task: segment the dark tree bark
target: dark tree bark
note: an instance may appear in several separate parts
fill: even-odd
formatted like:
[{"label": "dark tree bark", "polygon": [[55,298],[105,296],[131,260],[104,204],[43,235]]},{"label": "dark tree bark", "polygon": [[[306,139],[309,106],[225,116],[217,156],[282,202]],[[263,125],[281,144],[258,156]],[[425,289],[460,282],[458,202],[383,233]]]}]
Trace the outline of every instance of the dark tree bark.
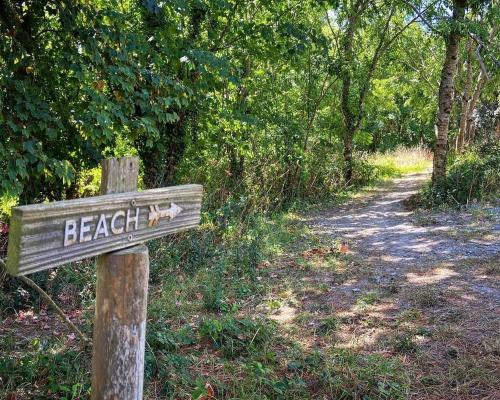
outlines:
[{"label": "dark tree bark", "polygon": [[[241,184],[244,175],[245,157],[233,143],[227,143],[228,154],[229,158],[229,166],[231,178],[236,185]],[[238,86],[236,99],[237,103],[236,106],[242,116],[249,113],[247,101],[249,94],[249,90],[245,85],[244,80],[250,76],[252,63],[250,57],[245,57],[242,64],[241,84]],[[232,132],[233,141],[237,141],[236,135]]]},{"label": "dark tree bark", "polygon": [[446,176],[446,164],[448,149],[448,135],[449,123],[453,100],[454,92],[454,81],[457,68],[459,44],[461,39],[461,35],[457,26],[458,22],[463,19],[467,2],[466,0],[454,0],[453,5],[452,27],[447,38],[445,59],[442,70],[438,98],[438,109],[436,127],[436,132],[437,136],[434,153],[432,182],[435,183],[443,180]]},{"label": "dark tree bark", "polygon": [[144,183],[147,188],[152,188],[166,186],[175,184],[175,176],[177,167],[183,156],[186,145],[186,126],[188,115],[187,111],[179,111],[179,119],[176,123],[163,124],[159,127],[161,139],[152,149],[143,145],[138,147],[139,154],[143,163],[146,172],[144,175]]},{"label": "dark tree bark", "polygon": [[358,0],[351,11],[349,18],[343,43],[343,54],[345,66],[342,72],[341,110],[343,116],[345,129],[343,139],[344,179],[348,184],[352,179],[353,168],[352,161],[353,141],[354,135],[359,127],[360,118],[353,111],[350,104],[351,88],[351,73],[350,69],[354,60],[353,49],[354,36],[360,15],[366,6],[366,1]]},{"label": "dark tree bark", "polygon": [[[143,142],[137,143],[138,147],[138,151],[145,168],[144,183],[147,188],[152,188],[176,184],[176,172],[185,150],[189,123],[193,121],[198,113],[197,106],[193,104],[184,109],[175,109],[179,117],[176,122],[159,124],[158,129],[160,134],[160,138],[153,148],[146,147]],[[191,9],[188,39],[185,45],[186,49],[194,47],[202,32],[202,25],[207,17],[208,10],[201,4],[194,5]],[[148,15],[145,20],[149,29],[153,30],[158,27],[158,22],[154,16]],[[199,73],[195,71],[189,75],[189,83],[194,85],[199,78]],[[179,70],[178,75],[179,82],[183,80],[183,72]]]}]

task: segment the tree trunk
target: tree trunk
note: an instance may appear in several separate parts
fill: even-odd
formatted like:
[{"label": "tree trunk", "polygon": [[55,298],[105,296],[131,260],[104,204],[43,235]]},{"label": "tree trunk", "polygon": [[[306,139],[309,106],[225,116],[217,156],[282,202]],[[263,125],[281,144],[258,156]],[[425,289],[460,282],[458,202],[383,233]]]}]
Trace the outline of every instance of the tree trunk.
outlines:
[{"label": "tree trunk", "polygon": [[173,123],[162,124],[159,126],[160,138],[153,148],[147,147],[143,141],[139,142],[137,146],[139,154],[144,166],[145,171],[144,178],[144,184],[146,188],[154,188],[176,184],[175,176],[179,162],[180,162],[184,153],[186,145],[186,127],[188,118],[193,118],[195,111],[178,110],[179,120]]},{"label": "tree trunk", "polygon": [[467,43],[467,53],[465,65],[466,73],[466,79],[463,92],[462,99],[462,107],[459,126],[459,131],[456,142],[456,150],[459,154],[463,152],[465,136],[467,124],[467,120],[469,113],[468,111],[470,106],[471,100],[471,96],[473,76],[472,59],[474,47],[472,38],[471,37]]},{"label": "tree trunk", "polygon": [[[245,157],[235,144],[242,140],[235,132],[231,132],[232,140],[227,143],[229,162],[229,168],[231,176],[231,179],[236,186],[241,185],[244,174],[245,161]],[[243,116],[248,114],[248,106],[247,102],[249,94],[249,90],[246,86],[244,81],[250,76],[252,63],[250,57],[246,56],[242,63],[242,72],[240,77],[241,83],[238,87],[237,91],[235,109]]]},{"label": "tree trunk", "polygon": [[486,78],[482,70],[481,71],[477,79],[476,85],[469,104],[467,111],[466,117],[465,136],[465,140],[467,144],[472,143],[474,138],[475,128],[474,111],[476,107],[481,94],[482,89]]},{"label": "tree trunk", "polygon": [[343,170],[345,182],[348,184],[351,182],[353,169],[352,161],[353,141],[354,135],[357,129],[356,118],[350,104],[351,80],[351,70],[353,62],[353,47],[354,35],[359,15],[358,12],[361,2],[357,2],[349,20],[343,44],[343,50],[344,64],[342,74],[341,109],[344,121],[345,130],[343,139],[344,143],[343,157],[344,161],[344,170]]},{"label": "tree trunk", "polygon": [[[465,143],[470,143],[474,140],[475,126],[475,121],[473,115],[475,109],[479,100],[484,84],[487,78],[484,68],[482,68],[478,76],[474,90],[471,97],[469,105],[467,111],[466,119],[465,136]],[[494,39],[499,27],[496,23],[492,28],[489,37],[489,43]]]},{"label": "tree trunk", "polygon": [[454,80],[457,67],[459,45],[461,37],[456,25],[464,16],[466,1],[462,0],[455,0],[454,5],[452,21],[454,25],[447,39],[446,54],[442,70],[438,98],[438,110],[436,126],[437,139],[434,152],[432,181],[435,183],[440,181],[446,177],[446,165],[448,149],[448,132],[454,92]]},{"label": "tree trunk", "polygon": [[[363,0],[358,0],[353,6],[349,16],[345,36],[342,43],[343,53],[342,89],[341,98],[341,111],[343,116],[345,128],[344,133],[344,178],[347,184],[350,184],[352,180],[353,166],[352,158],[353,148],[353,139],[355,134],[360,128],[363,116],[365,104],[365,100],[371,83],[371,79],[377,67],[380,58],[397,36],[399,36],[406,28],[401,29],[391,39],[385,40],[389,31],[391,21],[396,9],[392,6],[380,35],[380,39],[367,70],[364,74],[364,80],[356,85],[352,85],[352,70],[357,64],[354,55],[353,43],[355,38],[355,33],[358,26],[358,22],[362,14],[370,2]],[[353,86],[359,86],[355,99],[355,107],[352,103],[352,95],[351,91]]]},{"label": "tree trunk", "polygon": [[344,136],[344,140],[343,144],[344,148],[343,154],[344,162],[344,178],[347,184],[351,183],[352,179],[353,169],[352,152],[353,154],[353,141],[354,135],[357,129],[356,127],[350,124],[346,130]]},{"label": "tree trunk", "polygon": [[[496,122],[495,133],[495,140],[498,141],[500,140],[500,118],[497,118]],[[500,107],[498,107],[496,113],[497,111],[497,115],[500,115]]]}]

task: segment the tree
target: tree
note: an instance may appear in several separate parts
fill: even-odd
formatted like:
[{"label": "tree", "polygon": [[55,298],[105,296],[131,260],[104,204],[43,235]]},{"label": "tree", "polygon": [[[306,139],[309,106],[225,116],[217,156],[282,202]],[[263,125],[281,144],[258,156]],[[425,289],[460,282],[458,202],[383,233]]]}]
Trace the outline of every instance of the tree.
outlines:
[{"label": "tree", "polygon": [[467,42],[466,49],[465,72],[465,82],[462,94],[462,104],[460,116],[459,131],[457,136],[455,149],[459,154],[463,151],[466,134],[467,123],[472,96],[471,96],[473,81],[473,61],[474,43],[471,37]]},{"label": "tree", "polygon": [[453,0],[453,13],[450,23],[449,34],[446,40],[446,54],[442,69],[438,97],[438,108],[436,126],[436,141],[433,162],[433,172],[432,179],[433,183],[437,183],[445,178],[448,147],[448,133],[451,110],[453,105],[454,87],[454,80],[457,68],[459,44],[462,36],[460,24],[464,17],[467,4],[467,0]]},{"label": "tree", "polygon": [[351,182],[353,173],[353,140],[363,121],[366,99],[370,89],[372,80],[381,59],[398,37],[405,32],[407,28],[417,20],[418,15],[408,21],[404,21],[404,14],[399,3],[394,1],[371,2],[366,0],[357,0],[353,2],[346,1],[341,3],[340,7],[337,11],[338,17],[338,29],[334,29],[331,24],[329,14],[327,18],[334,38],[339,43],[337,51],[338,61],[340,65],[341,87],[341,109],[344,123],[343,142],[344,178],[347,183]]}]

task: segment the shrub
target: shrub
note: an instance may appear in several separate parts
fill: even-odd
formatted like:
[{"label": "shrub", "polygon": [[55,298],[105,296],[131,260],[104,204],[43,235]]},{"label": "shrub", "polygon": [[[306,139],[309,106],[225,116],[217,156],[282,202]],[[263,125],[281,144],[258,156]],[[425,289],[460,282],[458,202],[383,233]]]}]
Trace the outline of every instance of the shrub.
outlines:
[{"label": "shrub", "polygon": [[465,153],[451,158],[447,176],[444,180],[433,185],[429,185],[425,187],[421,194],[421,203],[425,206],[430,207],[442,204],[458,206],[472,202],[495,197],[500,191],[500,143],[489,143],[477,148],[472,149]]}]

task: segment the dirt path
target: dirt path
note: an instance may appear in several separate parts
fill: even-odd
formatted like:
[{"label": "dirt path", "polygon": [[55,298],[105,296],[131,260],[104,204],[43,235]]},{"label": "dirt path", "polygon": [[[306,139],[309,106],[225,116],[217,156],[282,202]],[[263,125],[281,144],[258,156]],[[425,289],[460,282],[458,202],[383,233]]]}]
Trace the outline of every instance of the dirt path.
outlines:
[{"label": "dirt path", "polygon": [[[362,257],[383,263],[385,267],[400,267],[474,257],[486,257],[500,254],[500,208],[478,211],[475,219],[471,213],[447,213],[419,215],[405,209],[402,202],[418,190],[424,181],[429,178],[429,174],[414,174],[395,180],[393,184],[363,201],[356,201],[334,210],[317,214],[307,222],[317,232],[341,238],[351,243],[354,251]],[[468,231],[475,234],[467,235]]]},{"label": "dirt path", "polygon": [[[290,296],[291,300],[271,317],[284,325],[299,326],[297,337],[305,348],[344,348],[366,356],[377,355],[402,363],[409,380],[409,397],[413,399],[500,399],[500,387],[500,208],[479,206],[464,212],[449,211],[436,213],[407,211],[402,201],[418,190],[429,175],[416,174],[397,179],[390,185],[340,207],[306,216],[305,222],[319,239],[320,246],[301,253],[307,267],[292,277],[289,270],[279,278],[289,280],[289,287],[300,287]],[[340,242],[346,242],[349,250],[345,255],[337,253]],[[333,327],[325,337],[325,326]]]},{"label": "dirt path", "polygon": [[[492,258],[497,263],[500,256],[500,207],[478,208],[468,212],[415,213],[404,208],[403,201],[416,192],[429,177],[429,174],[414,174],[396,180],[388,187],[380,190],[360,201],[354,201],[334,210],[316,214],[306,222],[318,234],[346,242],[354,257],[370,265],[370,274],[377,284],[403,279],[410,283],[437,283],[446,286],[457,280],[493,305],[500,305],[500,287],[497,282],[474,275],[474,271],[466,270],[459,272],[446,269],[445,265]],[[363,279],[358,285],[372,285],[370,279]],[[414,273],[422,275],[418,279]]]}]

